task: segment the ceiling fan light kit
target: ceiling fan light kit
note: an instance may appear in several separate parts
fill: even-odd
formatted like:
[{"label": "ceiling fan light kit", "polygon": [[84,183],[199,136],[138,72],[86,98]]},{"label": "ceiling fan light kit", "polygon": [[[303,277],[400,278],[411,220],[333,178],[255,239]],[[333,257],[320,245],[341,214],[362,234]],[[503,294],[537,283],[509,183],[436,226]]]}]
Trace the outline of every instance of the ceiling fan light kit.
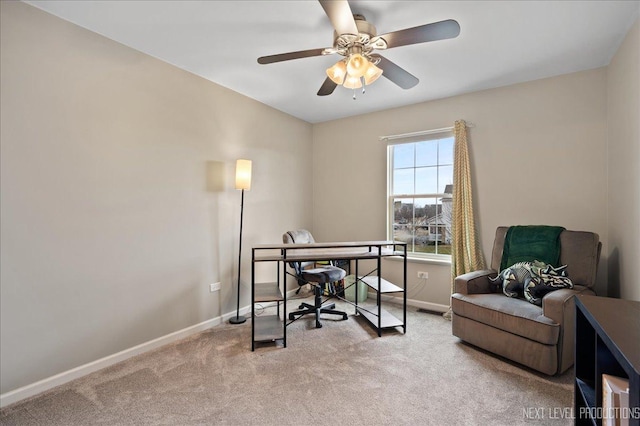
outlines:
[{"label": "ceiling fan light kit", "polygon": [[382,75],[395,84],[404,89],[414,87],[419,81],[416,77],[379,54],[373,54],[374,50],[384,50],[390,48],[458,37],[460,26],[455,20],[446,20],[388,33],[378,36],[375,26],[365,20],[364,15],[352,14],[349,1],[318,0],[335,29],[333,47],[307,50],[260,57],[258,63],[267,64],[301,58],[333,54],[338,54],[345,57],[326,70],[327,77],[317,94],[322,97],[331,94],[338,85],[354,90],[353,100],[355,97],[355,89],[364,87],[373,83]]},{"label": "ceiling fan light kit", "polygon": [[384,71],[374,64],[375,58],[371,61],[360,54],[356,53],[345,59],[341,60],[326,70],[327,76],[337,85],[342,85],[346,88],[351,89],[357,89],[371,84],[379,78]]}]

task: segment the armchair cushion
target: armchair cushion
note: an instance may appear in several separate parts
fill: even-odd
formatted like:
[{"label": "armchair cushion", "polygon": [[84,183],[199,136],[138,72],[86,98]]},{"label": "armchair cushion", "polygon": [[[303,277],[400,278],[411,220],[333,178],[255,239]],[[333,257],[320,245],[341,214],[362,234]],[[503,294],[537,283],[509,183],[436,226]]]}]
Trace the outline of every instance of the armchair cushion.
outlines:
[{"label": "armchair cushion", "polygon": [[551,319],[543,315],[543,308],[533,305],[522,299],[509,298],[500,293],[495,294],[471,295],[454,294],[452,298],[452,309],[455,314],[502,330],[520,336],[548,345],[553,345],[557,344],[560,331],[560,325]]}]

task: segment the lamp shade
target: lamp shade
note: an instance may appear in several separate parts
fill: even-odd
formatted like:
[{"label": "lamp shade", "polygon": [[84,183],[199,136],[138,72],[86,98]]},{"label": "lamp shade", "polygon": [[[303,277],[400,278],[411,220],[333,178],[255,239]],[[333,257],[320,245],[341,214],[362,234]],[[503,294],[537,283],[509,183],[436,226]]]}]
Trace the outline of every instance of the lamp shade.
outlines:
[{"label": "lamp shade", "polygon": [[236,179],[235,188],[239,190],[250,190],[251,186],[251,181],[252,161],[244,159],[238,159],[236,163]]},{"label": "lamp shade", "polygon": [[350,55],[346,68],[349,76],[356,77],[360,77],[364,75],[367,69],[369,62],[365,57],[358,53]]},{"label": "lamp shade", "polygon": [[362,86],[361,78],[348,75],[345,80],[343,86],[346,88],[351,89],[355,89],[363,87]]},{"label": "lamp shade", "polygon": [[347,74],[345,60],[339,61],[331,67],[326,70],[327,75],[335,84],[341,85],[344,81],[346,74]]},{"label": "lamp shade", "polygon": [[382,75],[383,72],[384,71],[372,63],[369,63],[368,67],[364,75],[365,84],[368,85],[372,84],[375,81]]}]

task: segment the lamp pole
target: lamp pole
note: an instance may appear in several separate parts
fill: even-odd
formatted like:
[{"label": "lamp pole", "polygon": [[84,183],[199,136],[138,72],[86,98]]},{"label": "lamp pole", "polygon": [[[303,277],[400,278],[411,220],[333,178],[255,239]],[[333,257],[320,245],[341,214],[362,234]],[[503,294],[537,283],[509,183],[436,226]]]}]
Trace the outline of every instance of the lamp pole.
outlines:
[{"label": "lamp pole", "polygon": [[251,181],[251,160],[247,160],[239,159],[236,164],[236,189],[241,189],[241,208],[240,221],[239,244],[238,265],[237,288],[237,301],[236,316],[230,319],[228,323],[235,324],[241,324],[246,322],[246,318],[239,315],[241,276],[242,239],[243,225],[244,195],[245,189],[250,189]]},{"label": "lamp pole", "polygon": [[243,214],[244,196],[244,189],[242,189],[241,194],[241,210],[240,225],[239,248],[238,267],[237,290],[237,310],[236,317],[233,317],[228,321],[232,324],[240,324],[246,321],[245,317],[239,315],[239,309],[240,287],[240,274],[241,264],[242,242]]}]

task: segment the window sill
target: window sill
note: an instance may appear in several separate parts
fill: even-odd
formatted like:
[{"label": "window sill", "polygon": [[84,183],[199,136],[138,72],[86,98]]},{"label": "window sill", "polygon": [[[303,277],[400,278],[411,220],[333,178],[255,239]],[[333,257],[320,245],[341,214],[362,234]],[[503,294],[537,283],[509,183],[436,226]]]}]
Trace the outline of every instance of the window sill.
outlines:
[{"label": "window sill", "polygon": [[[450,266],[452,261],[443,259],[437,259],[417,257],[412,257],[408,254],[407,262],[411,263],[434,264],[432,265]],[[393,261],[401,261],[404,259],[401,257],[386,257],[385,259]]]}]

